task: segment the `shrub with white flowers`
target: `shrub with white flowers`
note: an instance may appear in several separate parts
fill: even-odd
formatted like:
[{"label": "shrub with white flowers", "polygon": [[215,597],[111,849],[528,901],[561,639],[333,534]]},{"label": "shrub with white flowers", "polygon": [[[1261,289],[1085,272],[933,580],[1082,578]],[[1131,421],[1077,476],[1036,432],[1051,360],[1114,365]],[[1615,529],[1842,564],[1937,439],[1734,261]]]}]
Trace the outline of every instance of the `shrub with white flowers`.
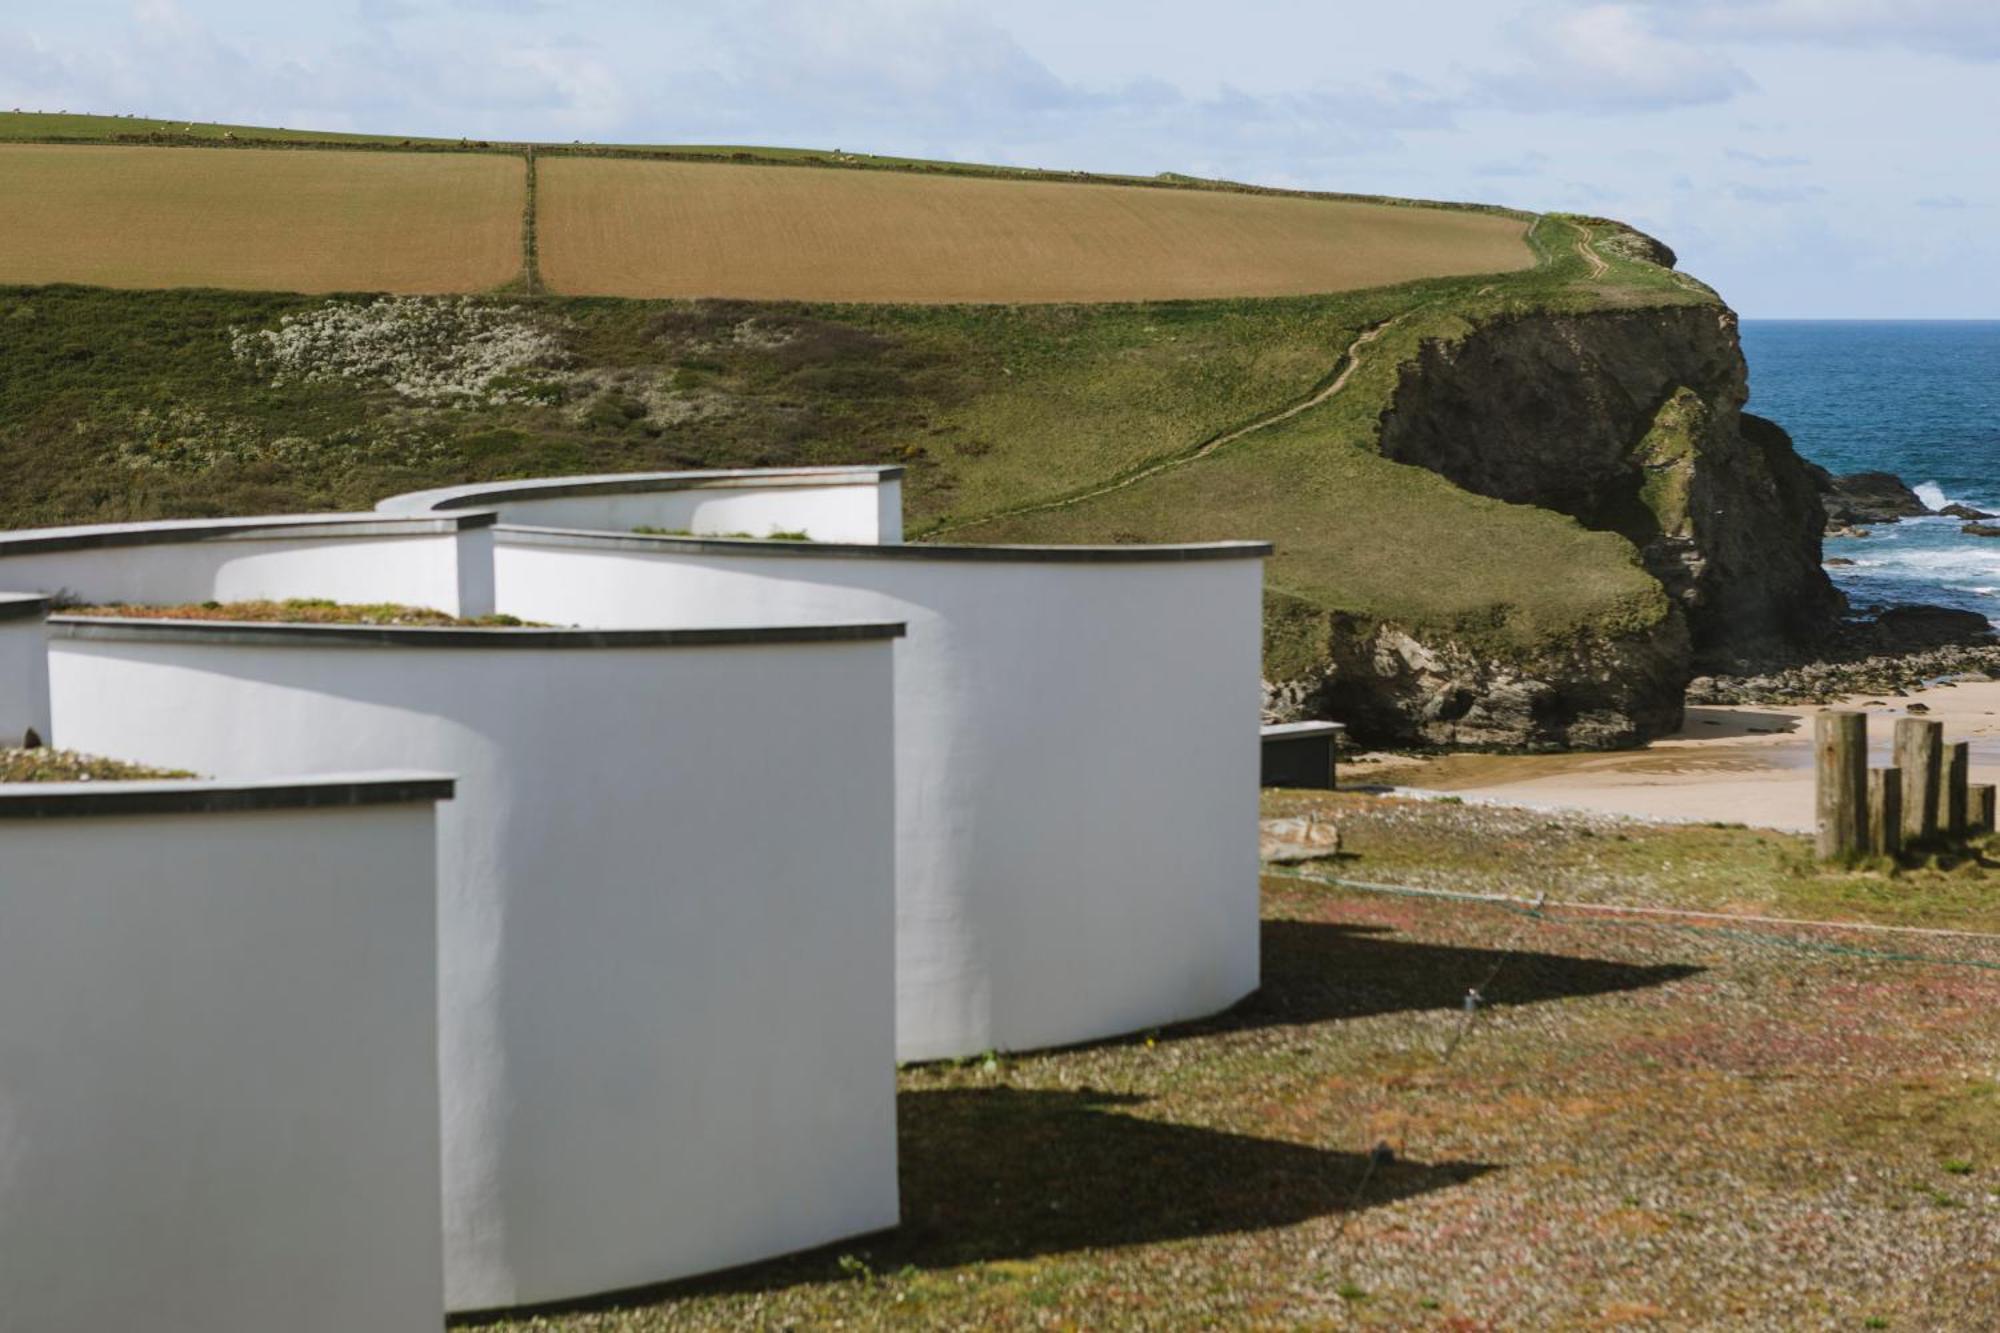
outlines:
[{"label": "shrub with white flowers", "polygon": [[543,401],[560,380],[550,372],[566,360],[559,338],[524,307],[491,305],[471,298],[384,297],[368,302],[330,301],[314,310],[282,317],[275,328],[256,330],[232,329],[231,350],[238,361],[269,377],[273,385],[331,379],[370,380],[382,383],[407,400],[437,407]]}]

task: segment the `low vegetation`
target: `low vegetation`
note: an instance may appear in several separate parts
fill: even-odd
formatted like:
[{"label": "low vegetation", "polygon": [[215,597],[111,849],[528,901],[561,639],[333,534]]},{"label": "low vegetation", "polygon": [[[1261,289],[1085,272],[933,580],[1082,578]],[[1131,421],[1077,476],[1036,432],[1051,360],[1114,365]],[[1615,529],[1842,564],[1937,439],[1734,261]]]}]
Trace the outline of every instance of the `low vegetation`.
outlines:
[{"label": "low vegetation", "polygon": [[39,747],[35,748],[0,748],[0,783],[21,783],[123,781],[191,778],[196,775],[179,770],[161,769],[71,751]]},{"label": "low vegetation", "polygon": [[322,599],[289,599],[282,601],[258,600],[230,602],[210,601],[186,604],[108,604],[65,607],[60,614],[80,617],[250,623],[332,624],[415,627],[513,628],[531,624],[511,615],[458,616],[428,608],[389,603],[351,604]]},{"label": "low vegetation", "polygon": [[1289,874],[1264,880],[1263,991],[1224,1017],[1077,1049],[908,1067],[900,1081],[903,1224],[896,1232],[575,1312],[500,1322],[523,1333],[629,1333],[698,1328],[1298,1328],[1981,1327],[2000,1284],[1991,1259],[2000,1223],[1999,940],[1578,912],[1566,900],[1993,928],[2000,864],[1908,877],[1893,911],[1867,905],[1866,876],[1816,874],[1803,839],[1736,828],[1695,828],[1325,793],[1271,793],[1265,813],[1338,819],[1344,851],[1302,872],[1326,879],[1551,897],[1544,910],[1363,891]]}]

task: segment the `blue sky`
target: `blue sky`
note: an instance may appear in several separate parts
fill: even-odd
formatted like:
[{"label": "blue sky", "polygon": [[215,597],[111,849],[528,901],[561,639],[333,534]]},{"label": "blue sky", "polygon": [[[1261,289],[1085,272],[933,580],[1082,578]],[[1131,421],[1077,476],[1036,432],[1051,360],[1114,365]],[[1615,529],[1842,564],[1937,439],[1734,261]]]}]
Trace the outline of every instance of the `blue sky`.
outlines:
[{"label": "blue sky", "polygon": [[0,105],[404,133],[614,141],[796,144],[1051,167],[1214,175],[1281,185],[1479,200],[1618,215],[1662,236],[1745,315],[2000,318],[2000,0],[1420,0],[1402,5],[1193,0],[742,0],[738,3],[364,0],[301,6],[214,0],[28,0],[0,11]]}]

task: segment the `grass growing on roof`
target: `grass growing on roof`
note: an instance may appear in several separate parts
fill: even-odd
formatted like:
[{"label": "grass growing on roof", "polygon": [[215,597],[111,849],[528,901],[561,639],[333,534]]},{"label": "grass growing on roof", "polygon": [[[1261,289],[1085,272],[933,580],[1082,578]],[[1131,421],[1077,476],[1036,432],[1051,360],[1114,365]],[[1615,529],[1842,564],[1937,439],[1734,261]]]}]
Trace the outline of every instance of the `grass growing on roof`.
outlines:
[{"label": "grass growing on roof", "polygon": [[516,628],[534,623],[501,613],[465,618],[429,608],[392,603],[347,604],[325,599],[289,599],[281,601],[263,600],[174,604],[111,604],[65,607],[61,614],[97,618],[125,618],[188,621],[367,625],[410,627]]},{"label": "grass growing on roof", "polygon": [[39,747],[34,749],[0,748],[0,783],[30,783],[96,781],[126,781],[194,778],[194,774],[185,771],[159,768],[65,750]]}]

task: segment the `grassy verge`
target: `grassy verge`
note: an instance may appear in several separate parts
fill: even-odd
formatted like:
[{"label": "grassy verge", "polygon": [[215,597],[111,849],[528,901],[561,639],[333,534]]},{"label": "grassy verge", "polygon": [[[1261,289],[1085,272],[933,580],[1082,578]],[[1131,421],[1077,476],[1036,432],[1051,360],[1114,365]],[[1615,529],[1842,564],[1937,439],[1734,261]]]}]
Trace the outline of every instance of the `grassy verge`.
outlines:
[{"label": "grassy verge", "polygon": [[[1891,943],[1867,935],[1593,920],[1364,894],[1273,876],[1264,883],[1264,990],[1222,1018],[1084,1048],[905,1069],[899,1098],[904,1225],[893,1233],[584,1311],[502,1325],[551,1333],[723,1328],[1258,1328],[1979,1327],[2000,1281],[1991,1257],[2000,1204],[2000,1035],[1989,1019],[2000,990],[2000,941]],[[1730,830],[1624,825],[1621,845],[1605,823],[1358,797],[1284,792],[1268,799],[1267,814],[1317,807],[1343,824],[1346,874],[1493,887],[1554,873],[1565,892],[1586,873],[1601,900],[1730,905],[1748,882],[1776,886],[1792,877],[1762,862],[1800,841]],[[1991,920],[1937,897],[1907,920]],[[1468,987],[1487,1001],[1447,1062]],[[1770,887],[1771,901],[1804,906],[1800,892]],[[1367,1155],[1380,1142],[1395,1156],[1370,1172]],[[1592,865],[1591,850],[1629,849]]]}]

